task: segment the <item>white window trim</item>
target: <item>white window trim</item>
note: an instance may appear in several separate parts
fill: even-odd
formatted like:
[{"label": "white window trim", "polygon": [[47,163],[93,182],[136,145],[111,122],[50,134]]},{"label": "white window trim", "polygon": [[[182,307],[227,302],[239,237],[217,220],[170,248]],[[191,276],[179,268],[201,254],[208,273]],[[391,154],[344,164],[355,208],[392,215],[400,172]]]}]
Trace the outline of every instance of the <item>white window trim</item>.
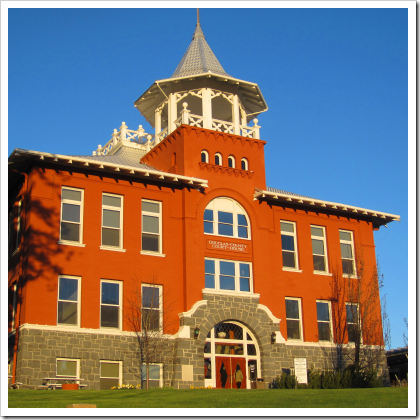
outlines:
[{"label": "white window trim", "polygon": [[215,165],[218,166],[223,166],[223,162],[222,155],[219,153],[215,153],[215,159],[216,159],[216,156],[220,157],[219,158],[219,164],[216,164],[216,161],[215,161]]},{"label": "white window trim", "polygon": [[[143,310],[143,300],[142,301],[143,295],[143,287],[147,287],[158,288],[159,290],[159,309],[154,309],[153,307],[153,310],[158,310],[159,312],[159,331],[163,333],[163,286],[154,284],[142,283],[141,286],[141,310]],[[146,307],[144,309],[152,309]]]},{"label": "white window trim", "polygon": [[[217,197],[209,202],[204,210],[213,210],[213,233],[208,233],[204,232],[205,235],[225,237],[226,238],[233,238],[241,240],[251,240],[251,225],[250,220],[247,213],[239,203],[235,200],[228,197]],[[218,219],[218,211],[222,211],[226,212],[225,210],[221,210],[217,209],[217,200],[218,198],[230,200],[234,203],[233,217],[233,236],[219,234],[218,227],[219,220]],[[242,215],[246,218],[247,224],[247,230],[248,236],[247,238],[239,237],[238,234],[238,226],[243,226],[238,224],[238,214]],[[216,202],[216,208],[209,208],[209,204]],[[237,205],[242,211],[243,212],[237,212]],[[203,222],[204,220],[204,212],[203,214]],[[230,211],[226,213],[231,213]]]},{"label": "white window trim", "polygon": [[[127,251],[123,248],[123,214],[124,200],[124,196],[110,193],[103,192],[101,198],[102,198],[101,215],[101,242],[100,249],[113,250],[119,250],[123,252]],[[115,211],[119,209],[120,215],[120,229],[115,228],[107,227],[103,225],[103,209]],[[115,246],[105,245],[102,244],[102,240],[103,228],[117,230],[119,230],[119,246]],[[103,197],[105,196],[116,197],[121,199],[121,207],[119,208],[114,206],[104,205],[103,202]]]},{"label": "white window trim", "polygon": [[[312,239],[318,240],[322,240],[323,242],[324,249],[324,253],[325,271],[314,270],[314,274],[318,274],[329,275],[328,253],[327,251],[326,230],[324,226],[312,225],[310,225],[310,227],[319,228],[323,230],[323,237],[315,236],[314,237],[311,232],[311,245],[312,247]],[[319,256],[321,254],[314,254],[313,250],[313,246],[312,249],[312,257],[313,255],[317,255]]]},{"label": "white window trim", "polygon": [[12,284],[13,290],[13,294],[12,311],[11,330],[12,332],[16,330],[15,325],[15,319],[17,307],[17,282],[16,282]]},{"label": "white window trim", "polygon": [[104,360],[100,360],[99,375],[100,379],[117,379],[114,377],[106,377],[101,376],[101,364],[103,363],[114,364],[118,364],[119,366],[119,370],[118,385],[120,385],[123,383],[122,380],[122,361]]},{"label": "white window trim", "polygon": [[[202,150],[200,154],[200,162],[203,163],[209,163],[209,154],[206,150]],[[205,154],[206,158],[205,162],[202,161],[202,156],[203,152]]]},{"label": "white window trim", "polygon": [[[235,169],[236,167],[236,160],[234,156],[233,155],[229,155],[228,158],[228,167],[233,168],[231,169]],[[232,166],[230,167],[229,164],[229,159],[232,159]]]},{"label": "white window trim", "polygon": [[[249,166],[248,161],[246,158],[242,158],[241,161],[241,170],[245,170],[247,171],[249,170]],[[246,163],[245,164],[245,169],[242,169],[242,162]]]},{"label": "white window trim", "polygon": [[[100,284],[100,302],[99,325],[100,329],[113,330],[117,330],[121,331],[122,329],[122,313],[123,291],[123,283],[122,281],[118,281],[105,279],[101,279]],[[107,306],[116,306],[118,305],[103,304],[102,301],[102,284],[104,283],[111,283],[118,284],[119,286],[119,302],[118,309],[118,328],[108,327],[102,327],[101,324],[101,317],[102,305]]]},{"label": "white window trim", "polygon": [[[76,362],[76,376],[73,377],[77,378],[80,378],[80,359],[71,358],[67,358],[57,357],[56,360],[56,376],[57,378],[64,377],[72,377],[74,376],[72,375],[58,375],[58,374],[57,367],[58,369],[57,362],[60,361],[67,361]],[[77,384],[80,381],[76,381]]]},{"label": "white window trim", "polygon": [[[57,308],[56,325],[62,327],[66,327],[71,328],[80,327],[81,309],[81,277],[77,276],[65,275],[59,275],[58,277],[57,298]],[[66,324],[62,324],[58,322],[58,304],[60,301],[59,296],[60,278],[67,278],[74,279],[78,280],[77,304],[77,323],[76,325]],[[74,301],[70,301],[68,302],[72,302]]]},{"label": "white window trim", "polygon": [[[330,339],[328,340],[320,340],[319,338],[319,342],[333,342],[333,331],[332,316],[332,312],[331,301],[318,299],[317,298],[316,302],[325,303],[329,304],[328,305],[329,319]],[[318,318],[318,313],[317,315],[317,328],[318,326],[318,322],[323,322],[325,323],[327,321],[319,321]],[[318,329],[318,333],[319,335],[319,331]]]},{"label": "white window trim", "polygon": [[[282,261],[283,263],[283,270],[286,271],[290,271],[303,272],[299,268],[298,248],[297,245],[297,231],[296,222],[285,220],[280,220],[280,236],[282,235],[291,236],[294,238],[295,258],[295,262],[296,266],[294,268],[292,267],[284,267],[284,262]],[[283,232],[281,229],[281,223],[286,223],[293,224],[294,228],[294,232],[293,233],[289,232]],[[283,244],[282,246],[282,258],[283,260]],[[287,252],[291,252],[289,251],[284,251]]]},{"label": "white window trim", "polygon": [[[159,372],[159,387],[162,388],[163,386],[163,364],[161,363],[149,363],[149,366],[158,366],[160,367]],[[146,366],[145,362],[144,364],[143,362],[142,365]],[[154,379],[150,379],[149,377],[149,380],[156,380]],[[143,381],[142,378],[141,381]],[[146,381],[145,379],[144,381]]]},{"label": "white window trim", "polygon": [[17,250],[19,249],[20,241],[20,237],[21,231],[20,233],[21,217],[21,206],[22,200],[19,200],[17,207],[17,216],[16,235],[16,244],[15,249]]},{"label": "white window trim", "polygon": [[[359,321],[360,319],[360,308],[359,303],[349,302],[345,302],[346,310],[346,321],[347,333],[348,331],[348,326],[349,324],[353,325],[357,323],[356,322],[350,323],[347,322],[347,306],[349,305],[353,306],[357,306],[357,310]],[[361,344],[363,344],[363,333],[362,328],[360,328],[361,336]],[[352,341],[348,341],[347,345],[348,344],[353,344],[356,342]],[[348,336],[347,338],[349,338]]]},{"label": "white window trim", "polygon": [[[63,185],[61,189],[60,227],[59,238],[58,244],[70,245],[77,246],[86,246],[83,243],[83,226],[84,204],[84,190],[79,188],[68,187]],[[65,240],[61,239],[61,227],[63,220],[62,221],[63,205],[65,203],[81,206],[80,207],[80,220],[79,227],[80,225],[79,236],[79,241],[73,241]],[[63,199],[63,189],[81,192],[81,200],[77,201],[68,199]],[[74,223],[72,222],[64,221],[67,223]]]},{"label": "white window trim", "polygon": [[292,339],[287,337],[287,321],[288,319],[296,321],[296,319],[288,318],[287,319],[287,315],[285,316],[286,322],[286,341],[293,342],[303,342],[304,340],[303,328],[302,317],[302,311],[301,298],[291,297],[285,297],[285,306],[286,304],[286,300],[293,300],[298,301],[299,315],[299,323],[300,335],[300,339]]},{"label": "white window trim", "polygon": [[[239,294],[243,294],[247,296],[253,293],[253,279],[252,262],[248,261],[228,260],[224,259],[208,258],[206,256],[205,260],[210,260],[215,261],[215,289],[207,288],[202,289],[205,293],[210,292],[219,292],[222,294],[230,294],[238,296]],[[235,290],[226,290],[220,288],[220,262],[229,262],[235,264]],[[239,264],[249,264],[250,275],[249,279],[250,285],[250,292],[240,291],[240,271]],[[209,273],[203,273],[206,274],[211,274]]]},{"label": "white window trim", "polygon": [[[146,199],[142,199],[142,205],[144,201],[145,202],[151,203],[159,205],[159,213],[150,212],[143,210],[143,204],[141,211],[141,249],[140,253],[143,254],[161,256],[166,256],[162,253],[163,247],[163,232],[162,221],[163,217],[162,212],[163,209],[162,202],[154,200]],[[149,234],[147,232],[143,232],[143,215],[155,217],[159,217],[159,251],[142,250],[142,246],[143,238],[143,233]]]},{"label": "white window trim", "polygon": [[[351,246],[352,254],[353,258],[352,259],[353,269],[353,273],[354,274],[350,275],[343,273],[343,276],[350,278],[357,278],[356,266],[355,261],[354,239],[354,235],[353,231],[346,230],[342,229],[339,229],[339,232],[350,233],[351,237],[351,241],[347,241],[340,238],[339,237],[340,243],[346,244],[350,244]],[[341,260],[343,260],[343,258],[341,254],[341,246],[340,248],[340,252]],[[350,259],[344,258],[345,260],[349,260]]]}]

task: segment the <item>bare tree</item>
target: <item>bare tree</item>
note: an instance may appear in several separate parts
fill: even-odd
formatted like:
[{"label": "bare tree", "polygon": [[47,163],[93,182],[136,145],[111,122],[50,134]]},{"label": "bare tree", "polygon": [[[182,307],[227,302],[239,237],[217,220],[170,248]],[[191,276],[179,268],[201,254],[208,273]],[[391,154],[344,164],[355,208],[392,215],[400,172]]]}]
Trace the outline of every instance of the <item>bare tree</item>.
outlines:
[{"label": "bare tree", "polygon": [[403,332],[403,337],[404,343],[407,348],[408,344],[408,322],[407,318],[404,318],[404,322],[406,327],[407,332]]},{"label": "bare tree", "polygon": [[167,297],[171,296],[168,289],[164,294],[162,285],[158,284],[156,276],[152,276],[149,282],[140,282],[135,278],[132,283],[132,291],[127,298],[128,310],[128,316],[127,317],[131,332],[135,334],[135,341],[132,350],[135,360],[137,360],[137,367],[135,371],[142,378],[142,367],[146,366],[146,389],[149,389],[150,367],[151,364],[161,364],[165,370],[169,365],[174,363],[176,347],[176,342],[169,333],[172,326],[176,323],[176,319],[171,316],[174,301],[170,301]]},{"label": "bare tree", "polygon": [[349,262],[344,259],[341,265],[336,264],[332,271],[332,275],[330,283],[331,289],[333,335],[336,346],[336,368],[341,369],[349,361],[354,367],[356,375],[362,371],[374,368],[376,369],[383,358],[385,345],[390,346],[390,332],[389,321],[386,309],[386,297],[381,302],[380,295],[380,290],[383,286],[383,276],[379,273],[377,264],[373,267],[367,267],[362,253],[358,250],[353,266],[349,268]]}]

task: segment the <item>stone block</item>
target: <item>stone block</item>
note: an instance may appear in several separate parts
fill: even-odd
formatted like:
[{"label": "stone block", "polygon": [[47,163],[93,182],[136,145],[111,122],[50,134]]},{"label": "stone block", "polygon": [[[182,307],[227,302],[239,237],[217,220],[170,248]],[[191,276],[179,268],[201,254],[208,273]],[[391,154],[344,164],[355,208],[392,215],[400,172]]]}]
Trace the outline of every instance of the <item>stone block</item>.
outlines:
[{"label": "stone block", "polygon": [[33,369],[28,367],[26,368],[24,368],[20,369],[19,375],[32,377],[33,375]]},{"label": "stone block", "polygon": [[36,336],[42,336],[42,330],[32,329],[27,331],[29,332],[29,335]]},{"label": "stone block", "polygon": [[29,368],[40,369],[41,365],[41,362],[38,360],[29,360],[28,362],[28,366]]}]

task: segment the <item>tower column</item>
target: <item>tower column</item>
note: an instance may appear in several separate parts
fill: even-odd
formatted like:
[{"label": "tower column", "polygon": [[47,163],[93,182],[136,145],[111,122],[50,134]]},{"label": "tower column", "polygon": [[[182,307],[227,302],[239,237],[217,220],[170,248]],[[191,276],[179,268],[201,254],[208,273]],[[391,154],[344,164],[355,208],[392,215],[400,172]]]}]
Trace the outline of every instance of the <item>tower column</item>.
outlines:
[{"label": "tower column", "polygon": [[168,108],[168,134],[173,132],[176,128],[175,124],[175,120],[178,118],[177,111],[176,95],[174,93],[170,93],[169,95]]},{"label": "tower column", "polygon": [[212,129],[212,104],[211,89],[209,88],[203,88],[202,93],[202,98],[203,120],[203,128],[210,129]]},{"label": "tower column", "polygon": [[234,134],[239,135],[240,135],[240,121],[239,108],[238,97],[239,96],[235,95],[233,97],[233,116],[234,130]]},{"label": "tower column", "polygon": [[155,111],[155,139],[158,139],[158,135],[160,134],[161,130],[161,119],[162,109],[158,108]]}]

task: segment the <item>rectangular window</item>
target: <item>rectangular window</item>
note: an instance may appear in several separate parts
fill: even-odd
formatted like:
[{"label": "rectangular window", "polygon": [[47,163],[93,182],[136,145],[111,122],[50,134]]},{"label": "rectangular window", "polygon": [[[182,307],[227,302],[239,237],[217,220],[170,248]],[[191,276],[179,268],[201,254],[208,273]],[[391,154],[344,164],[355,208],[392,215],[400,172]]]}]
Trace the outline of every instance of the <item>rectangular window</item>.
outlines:
[{"label": "rectangular window", "polygon": [[112,328],[121,329],[121,300],[122,302],[121,295],[122,283],[114,281],[102,280],[101,283],[101,297],[100,320],[100,324],[101,328]]},{"label": "rectangular window", "polygon": [[148,200],[142,200],[142,251],[146,251],[158,253],[162,253],[162,203]]},{"label": "rectangular window", "polygon": [[311,226],[311,233],[312,249],[313,257],[314,271],[328,273],[328,265],[327,258],[326,241],[325,228],[318,226]]},{"label": "rectangular window", "polygon": [[118,361],[100,361],[100,390],[110,390],[112,387],[117,386],[122,384],[122,362]]},{"label": "rectangular window", "polygon": [[122,244],[123,240],[122,235],[123,213],[123,197],[104,193],[102,196],[102,246],[109,247],[122,248]]},{"label": "rectangular window", "polygon": [[56,377],[60,377],[79,378],[79,372],[80,360],[78,359],[71,359],[57,358],[56,361]]},{"label": "rectangular window", "polygon": [[349,231],[339,230],[340,243],[342,263],[342,269],[344,275],[354,276],[355,274],[354,246],[353,237],[353,232]]},{"label": "rectangular window", "polygon": [[12,331],[15,330],[15,319],[17,303],[17,283],[14,283],[11,288],[12,296],[12,308],[11,327]]},{"label": "rectangular window", "polygon": [[161,330],[162,326],[162,286],[142,284],[142,309],[141,313],[142,321],[142,329],[145,331],[157,331]]},{"label": "rectangular window", "polygon": [[61,204],[60,241],[78,243],[82,243],[83,210],[83,196],[84,192],[83,190],[67,187],[62,187]]},{"label": "rectangular window", "polygon": [[302,341],[301,305],[301,301],[300,298],[286,298],[286,316],[287,332],[287,336],[288,340],[297,340]]},{"label": "rectangular window", "polygon": [[12,208],[11,212],[9,214],[9,253],[12,254],[19,249],[20,241],[21,217],[21,201],[18,201]]},{"label": "rectangular window", "polygon": [[318,300],[316,301],[317,313],[318,333],[319,341],[331,341],[332,339],[331,313],[331,303],[328,301],[324,301]]},{"label": "rectangular window", "polygon": [[281,221],[281,234],[282,250],[283,264],[283,268],[294,269],[298,269],[297,247],[296,234],[296,223],[292,222]]},{"label": "rectangular window", "polygon": [[348,335],[348,341],[351,342],[355,342],[357,338],[357,336],[360,332],[358,327],[359,321],[359,311],[358,304],[356,303],[346,303],[346,316]]},{"label": "rectangular window", "polygon": [[79,326],[80,290],[80,278],[71,276],[59,276],[58,295],[58,309],[57,324]]},{"label": "rectangular window", "polygon": [[213,259],[205,258],[205,288],[210,289],[243,292],[252,292],[251,263]]},{"label": "rectangular window", "polygon": [[[149,389],[151,388],[155,388],[162,387],[162,365],[160,364],[149,364]],[[146,389],[147,373],[147,368],[145,364],[142,364],[141,371],[141,378],[142,382],[141,385],[142,389]]]}]

